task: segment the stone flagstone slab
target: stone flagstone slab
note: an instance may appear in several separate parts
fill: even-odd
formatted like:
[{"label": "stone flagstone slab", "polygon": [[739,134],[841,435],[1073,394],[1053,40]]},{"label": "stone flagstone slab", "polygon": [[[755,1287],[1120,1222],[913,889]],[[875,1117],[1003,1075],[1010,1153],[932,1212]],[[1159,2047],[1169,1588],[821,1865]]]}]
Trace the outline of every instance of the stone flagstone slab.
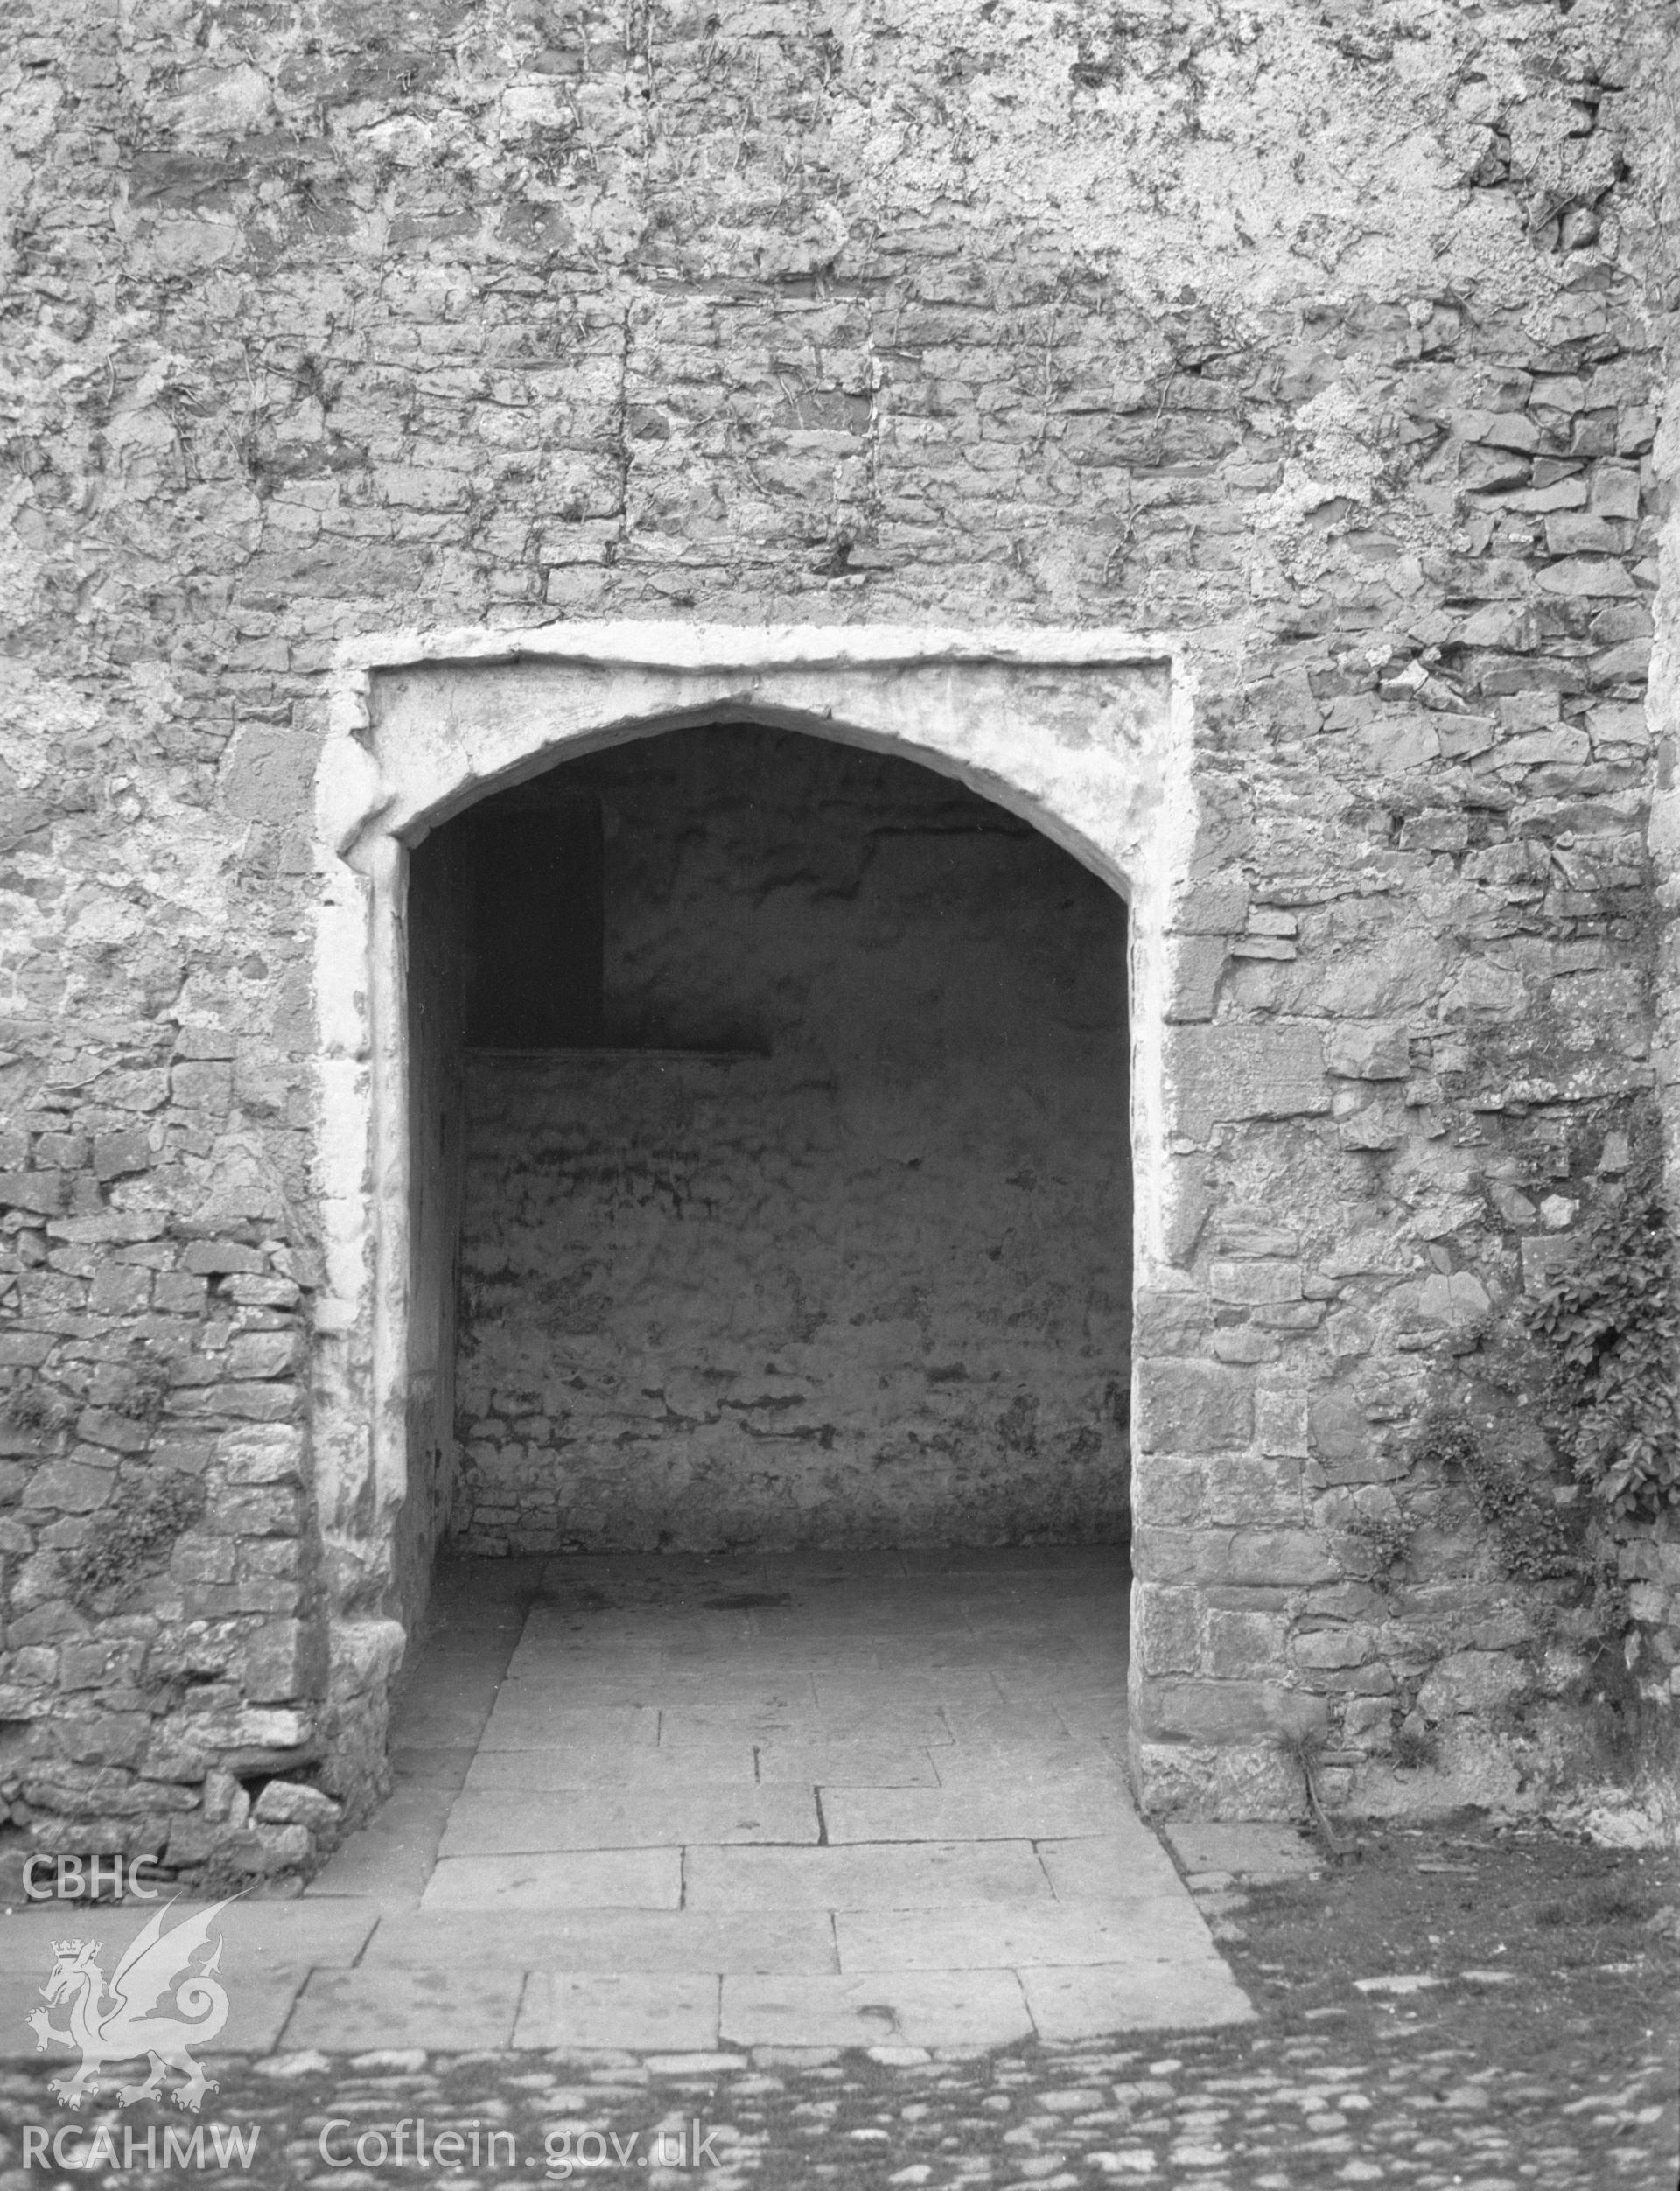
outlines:
[{"label": "stone flagstone slab", "polygon": [[816,1844],[819,1819],[810,1789],[748,1785],[732,1790],[697,1782],[687,1788],[640,1789],[627,1794],[570,1789],[541,1794],[505,1790],[463,1793],[455,1802],[440,1851],[440,1858],[528,1852],[671,1847],[688,1843]]},{"label": "stone flagstone slab", "polygon": [[573,1705],[567,1701],[561,1685],[530,1682],[505,1685],[485,1727],[480,1745],[481,1748],[564,1747],[573,1744],[597,1744],[611,1748],[653,1746],[658,1739],[659,1714],[655,1708],[617,1705]]},{"label": "stone flagstone slab", "polygon": [[929,1750],[910,1746],[899,1747],[859,1742],[808,1746],[768,1743],[758,1746],[758,1778],[764,1783],[786,1782],[837,1788],[878,1788],[937,1785],[938,1776]]},{"label": "stone flagstone slab", "polygon": [[1268,1822],[1238,1822],[1223,1824],[1172,1824],[1165,1827],[1165,1834],[1188,1873],[1216,1872],[1239,1876],[1281,1877],[1309,1874],[1323,1869],[1323,1856],[1295,1826]]},{"label": "stone flagstone slab", "polygon": [[1029,1843],[956,1843],[909,1844],[861,1844],[804,1849],[690,1847],[685,1857],[685,1904],[693,1908],[821,1908],[833,1909],[911,1909],[997,1900],[1015,1902],[1048,1897],[1052,1890]]},{"label": "stone flagstone slab", "polygon": [[1161,1845],[1135,1816],[1120,1829],[1098,1836],[1040,1842],[1037,1853],[1059,1899],[1075,1902],[1156,1894],[1186,1893],[1178,1873]]},{"label": "stone flagstone slab", "polygon": [[521,2048],[596,2048],[665,2052],[710,2051],[718,2045],[720,1978],[715,1976],[671,1972],[616,1974],[536,1971],[529,1976],[514,2029],[513,2044]]},{"label": "stone flagstone slab", "polygon": [[1038,1784],[956,1789],[834,1788],[824,1791],[823,1813],[830,1843],[948,1841],[962,1838],[979,1841],[1098,1836],[1115,1828],[1123,1812],[1130,1820],[1130,1807],[1112,1786],[1081,1782],[1071,1777],[1060,1782],[1048,1778]]},{"label": "stone flagstone slab", "polygon": [[[381,1916],[379,1903],[371,1897],[346,1897],[335,1899],[271,1900],[239,1897],[216,1913],[213,1931],[223,1942],[221,1970],[225,1972],[265,1961],[309,1967],[354,1964]],[[155,1913],[163,1911],[165,1933],[213,1905],[196,1900],[151,1902],[129,1900],[110,1906],[64,1903],[36,1904],[0,1915],[0,1970],[22,1972],[38,1968],[42,1980],[52,1963],[54,1940],[67,1937],[95,1938],[102,1944],[102,1965],[109,1970]]]},{"label": "stone flagstone slab", "polygon": [[449,1909],[676,1908],[682,1900],[682,1852],[675,1847],[623,1851],[581,1851],[440,1859],[422,1896],[421,1908],[427,1912]]},{"label": "stone flagstone slab", "polygon": [[532,1750],[480,1751],[466,1774],[465,1789],[476,1796],[496,1790],[540,1793],[570,1790],[632,1789],[640,1791],[681,1790],[702,1782],[713,1789],[750,1788],[768,1774],[755,1774],[753,1746],[748,1739],[739,1737],[708,1746],[702,1773],[693,1754],[676,1750],[635,1748],[603,1751],[600,1747]]},{"label": "stone flagstone slab", "polygon": [[822,1910],[722,1911],[619,1909],[433,1911],[383,1919],[363,1953],[361,1967],[462,1964],[594,1973],[823,1973],[838,1969],[831,1918]]},{"label": "stone flagstone slab", "polygon": [[1058,1902],[920,1911],[838,1912],[833,1922],[843,1970],[960,1970],[1019,1964],[1147,1964],[1170,1958],[1204,1959],[1216,1955],[1206,1922],[1187,1894],[1181,1893],[1145,1899],[1083,1903]]},{"label": "stone flagstone slab", "polygon": [[1130,1793],[1121,1759],[1102,1746],[1064,1740],[1039,1747],[1026,1745],[973,1746],[957,1743],[928,1754],[942,1788],[969,1790],[1012,1791],[1068,1784],[1102,1786],[1129,1817],[1134,1816]]},{"label": "stone flagstone slab", "polygon": [[326,2053],[357,2053],[378,2048],[415,2048],[449,2052],[508,2047],[525,1982],[522,1969],[452,1965],[440,1968],[382,1966],[347,1971],[315,1971],[293,2007],[283,2037],[287,2050],[315,2048]]},{"label": "stone flagstone slab", "polygon": [[418,1901],[435,1864],[437,1852],[456,1794],[448,1785],[417,1782],[400,1786],[363,1830],[348,1838],[305,1888],[304,1899],[368,1895],[383,1900]]},{"label": "stone flagstone slab", "polygon": [[[193,2050],[206,2058],[221,2054],[266,2054],[274,2051],[310,1972],[307,1966],[288,1965],[270,1957],[260,1968],[235,1967],[225,1957],[220,1975],[228,1999],[228,2017],[218,2033]],[[63,2004],[49,2007],[39,1991],[51,1963],[50,1954],[46,1963],[37,1968],[0,1967],[0,2061],[35,2063],[50,2075],[74,2068],[80,2054],[74,2050],[52,2045],[38,2051],[36,2035],[24,2020],[32,2011],[46,2009],[57,2029],[69,2028]],[[108,1980],[119,1956],[109,1953],[99,1959]]]},{"label": "stone flagstone slab", "polygon": [[724,1979],[720,2032],[725,2046],[1004,2046],[1031,2035],[1032,2020],[1017,1977],[1007,1969],[928,1974],[897,1972],[788,1978],[730,1978]]},{"label": "stone flagstone slab", "polygon": [[1214,1952],[1194,1960],[1047,1968],[1024,1967],[1018,1974],[1039,2035],[1049,2040],[1072,2040],[1129,2030],[1200,2028],[1254,2020],[1254,2008],[1222,1959]]}]

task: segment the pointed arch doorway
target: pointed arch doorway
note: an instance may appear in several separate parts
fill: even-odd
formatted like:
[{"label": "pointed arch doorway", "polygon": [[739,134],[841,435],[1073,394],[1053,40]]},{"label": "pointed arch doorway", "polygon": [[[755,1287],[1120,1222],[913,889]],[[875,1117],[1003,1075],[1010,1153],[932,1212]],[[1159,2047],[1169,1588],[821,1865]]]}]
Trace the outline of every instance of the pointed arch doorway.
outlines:
[{"label": "pointed arch doorway", "polygon": [[[722,1997],[696,2023],[741,2040],[854,2026],[887,1967],[906,1982],[921,1953],[948,1978],[985,1903],[1019,1931],[1005,1969],[987,1949],[986,2035],[1111,2023],[1115,1974],[1068,1978],[1062,1963],[1118,1892],[1173,1894],[1172,1867],[1129,1808],[1123,1781],[1127,1311],[1135,1242],[1151,1238],[1152,1186],[1127,1160],[1158,1115],[1158,932],[1175,739],[1164,667],[1074,634],[984,645],[948,634],[665,633],[559,634],[550,655],[494,662],[488,640],[364,676],[322,799],[344,864],[360,878],[325,915],[321,968],[370,1068],[336,1083],[346,1160],[361,1130],[376,1186],[355,1250],[362,1298],[338,1369],[346,1389],[360,1340],[374,1404],[364,1444],[327,1378],[322,1509],[363,1590],[341,1627],[417,1628],[430,1546],[452,1529],[517,1588],[442,1608],[459,1643],[501,1620],[508,1641],[462,1788],[449,1790],[425,1909],[552,1924],[564,1906],[609,1924],[609,1947],[568,1934],[567,1956],[627,1968],[617,1910],[718,1933]],[[768,1906],[808,1991],[792,2009],[753,1986],[781,1966],[752,1923]],[[1212,1995],[1229,1984],[1204,1937],[1186,1940]],[[934,1924],[920,1949],[891,1938],[907,1908]]]}]

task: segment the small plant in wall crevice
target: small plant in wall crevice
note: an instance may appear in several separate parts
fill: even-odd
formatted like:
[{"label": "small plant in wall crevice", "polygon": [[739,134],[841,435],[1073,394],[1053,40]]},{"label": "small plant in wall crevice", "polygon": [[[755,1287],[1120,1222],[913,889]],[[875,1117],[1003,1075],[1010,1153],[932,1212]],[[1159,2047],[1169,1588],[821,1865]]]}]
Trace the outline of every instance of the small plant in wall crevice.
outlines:
[{"label": "small plant in wall crevice", "polygon": [[1411,1528],[1397,1516],[1382,1516],[1358,1515],[1346,1525],[1344,1534],[1362,1546],[1367,1564],[1363,1577],[1378,1591],[1386,1592],[1392,1589],[1399,1570],[1404,1567],[1410,1553],[1413,1535]]},{"label": "small plant in wall crevice", "polygon": [[71,1598],[85,1610],[95,1598],[113,1591],[120,1592],[163,1564],[176,1540],[202,1517],[206,1504],[205,1487],[200,1478],[173,1469],[125,1478],[110,1505],[98,1514],[96,1535],[77,1550],[70,1564],[69,1583]]},{"label": "small plant in wall crevice", "polygon": [[75,1421],[77,1410],[74,1403],[32,1372],[26,1372],[9,1389],[0,1407],[0,1419],[9,1430],[44,1440],[57,1435]]}]

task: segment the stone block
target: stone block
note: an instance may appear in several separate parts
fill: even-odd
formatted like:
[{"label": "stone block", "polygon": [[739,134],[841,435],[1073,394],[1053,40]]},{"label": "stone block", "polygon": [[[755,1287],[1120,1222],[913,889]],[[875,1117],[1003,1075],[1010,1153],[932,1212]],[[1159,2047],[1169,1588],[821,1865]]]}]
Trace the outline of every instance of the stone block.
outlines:
[{"label": "stone block", "polygon": [[1368,1081],[1404,1080],[1410,1073],[1410,1037],[1404,1023],[1351,1020],[1340,1022],[1332,1028],[1326,1039],[1325,1052],[1326,1069],[1335,1075]]},{"label": "stone block", "polygon": [[123,1316],[144,1313],[150,1304],[153,1275],[145,1268],[106,1263],[95,1269],[89,1287],[88,1306],[92,1313]]},{"label": "stone block", "polygon": [[1201,1154],[1177,1153],[1166,1168],[1163,1183],[1165,1194],[1164,1244],[1170,1263],[1182,1268],[1193,1261],[1201,1234],[1214,1205],[1208,1181],[1208,1158]]},{"label": "stone block", "polygon": [[300,1286],[290,1277],[236,1274],[227,1278],[223,1288],[224,1293],[238,1306],[285,1309],[296,1306],[301,1297]]},{"label": "stone block", "polygon": [[1172,951],[1170,998],[1166,1017],[1171,1023],[1207,1022],[1213,1018],[1219,984],[1230,955],[1224,938],[1195,936],[1177,942]]},{"label": "stone block", "polygon": [[228,1610],[240,1614],[292,1614],[298,1612],[302,1598],[302,1588],[296,1581],[241,1572],[234,1587],[228,1593]]},{"label": "stone block", "polygon": [[294,1419],[299,1411],[300,1394],[290,1382],[234,1382],[207,1386],[197,1392],[178,1393],[172,1404],[178,1412],[261,1423],[276,1423]]},{"label": "stone block", "polygon": [[261,1250],[243,1243],[220,1240],[192,1241],[182,1253],[180,1268],[186,1271],[214,1277],[231,1272],[262,1273],[267,1270],[267,1259]]},{"label": "stone block", "polygon": [[1465,1713],[1484,1716],[1507,1709],[1532,1688],[1530,1671],[1517,1659],[1502,1653],[1465,1651],[1448,1656],[1433,1669],[1419,1690],[1417,1706],[1427,1720],[1438,1721]]},{"label": "stone block", "polygon": [[1300,1461],[1286,1457],[1258,1459],[1241,1454],[1210,1464],[1205,1468],[1204,1518],[1219,1524],[1298,1527],[1304,1519]]},{"label": "stone block", "polygon": [[235,1550],[233,1540],[186,1536],[177,1541],[170,1558],[170,1573],[178,1580],[190,1585],[226,1585],[233,1582],[235,1568]]},{"label": "stone block", "polygon": [[1304,1670],[1317,1671],[1365,1664],[1374,1654],[1374,1639],[1367,1628],[1340,1625],[1297,1634],[1292,1642],[1292,1655],[1296,1664]]},{"label": "stone block", "polygon": [[1139,1441],[1144,1452],[1196,1452],[1247,1446],[1253,1429],[1253,1381],[1240,1371],[1188,1360],[1144,1361],[1138,1371]]},{"label": "stone block", "polygon": [[142,1172],[149,1169],[152,1161],[149,1136],[143,1129],[97,1135],[94,1145],[94,1170],[102,1182]]},{"label": "stone block", "polygon": [[217,1116],[225,1115],[233,1106],[232,1068],[223,1062],[179,1062],[170,1070],[170,1090],[172,1102],[180,1108],[200,1110]]},{"label": "stone block", "polygon": [[1144,1525],[1166,1527],[1193,1527],[1201,1517],[1203,1501],[1203,1464],[1198,1460],[1159,1457],[1135,1471],[1132,1490],[1132,1504],[1135,1519]]},{"label": "stone block", "polygon": [[[1278,1359],[1278,1343],[1254,1323],[1223,1326],[1213,1332],[1208,1348],[1216,1361],[1236,1366],[1254,1366]],[[1256,1312],[1256,1321],[1264,1312]]]},{"label": "stone block", "polygon": [[1213,1243],[1219,1255],[1249,1259],[1288,1260],[1297,1257],[1300,1250],[1300,1235],[1295,1228],[1222,1220],[1216,1223]]},{"label": "stone block", "polygon": [[268,1485],[298,1485],[303,1481],[305,1452],[304,1433],[298,1426],[284,1424],[247,1426],[226,1434],[217,1442],[217,1458],[224,1475],[230,1484]]},{"label": "stone block", "polygon": [[1289,1621],[1282,1614],[1216,1609],[1208,1612],[1207,1622],[1207,1671],[1218,1679],[1244,1677],[1266,1669],[1283,1669]]},{"label": "stone block", "polygon": [[1196,1680],[1145,1676],[1134,1684],[1134,1718],[1139,1732],[1145,1739],[1175,1739],[1208,1742],[1238,1741],[1287,1732],[1309,1737],[1325,1732],[1329,1720],[1326,1699],[1279,1684],[1251,1680]]},{"label": "stone block", "polygon": [[1198,1352],[1205,1339],[1210,1319],[1208,1299],[1200,1292],[1147,1289],[1138,1292],[1133,1305],[1133,1347],[1139,1356],[1180,1354]]},{"label": "stone block", "polygon": [[1529,453],[1539,449],[1541,431],[1533,419],[1522,412],[1464,412],[1459,426],[1462,440],[1491,448]]},{"label": "stone block", "polygon": [[1241,931],[1248,922],[1250,898],[1249,883],[1241,877],[1195,884],[1185,891],[1176,904],[1170,925],[1172,931],[1180,934],[1222,936]]},{"label": "stone block", "polygon": [[230,1376],[238,1379],[264,1379],[285,1375],[296,1366],[303,1352],[301,1334],[295,1331],[245,1333],[236,1335],[229,1345],[227,1367]]},{"label": "stone block", "polygon": [[224,1537],[289,1536],[296,1532],[299,1512],[298,1494],[290,1486],[275,1485],[247,1488],[223,1492],[213,1503],[202,1526],[206,1530]]},{"label": "stone block", "polygon": [[260,1824],[301,1824],[317,1834],[336,1825],[342,1815],[342,1805],[318,1789],[301,1782],[272,1780],[264,1787],[256,1801],[251,1816]]},{"label": "stone block", "polygon": [[1406,1138],[1407,1123],[1403,1111],[1389,1102],[1376,1102],[1338,1119],[1337,1136],[1339,1145],[1347,1150],[1383,1152],[1397,1149]]},{"label": "stone block", "polygon": [[39,1214],[55,1214],[62,1207],[64,1196],[64,1177],[59,1171],[43,1170],[0,1173],[0,1208],[19,1209]]},{"label": "stone block", "polygon": [[1211,1266],[1209,1283],[1214,1299],[1231,1305],[1246,1306],[1298,1301],[1302,1294],[1301,1271],[1297,1263],[1256,1259],[1215,1260]]},{"label": "stone block", "polygon": [[1138,1625],[1142,1664],[1146,1674],[1194,1673],[1200,1663],[1201,1607],[1200,1593],[1186,1589],[1156,1584],[1139,1584],[1135,1592],[1134,1612]]},{"label": "stone block", "polygon": [[1457,1326],[1476,1323],[1488,1313],[1491,1305],[1488,1292],[1474,1272],[1462,1270],[1452,1273],[1433,1273],[1416,1289],[1415,1312],[1422,1321],[1446,1326]]},{"label": "stone block", "polygon": [[1562,725],[1530,732],[1506,741],[1500,746],[1497,758],[1501,767],[1556,766],[1579,766],[1592,758],[1591,740],[1586,732],[1572,725]]},{"label": "stone block", "polygon": [[1392,1745],[1394,1707],[1388,1697],[1349,1697],[1342,1709],[1341,1740],[1345,1746],[1385,1754]]},{"label": "stone block", "polygon": [[1167,1054],[1170,1114],[1178,1128],[1195,1141],[1205,1141],[1215,1122],[1322,1115],[1330,1110],[1330,1091],[1325,1077],[1322,1037],[1316,1028],[1303,1026],[1261,1026],[1221,1023],[1208,1026],[1178,1028],[1169,1039]]},{"label": "stone block", "polygon": [[1641,510],[1641,475],[1638,466],[1632,465],[1602,461],[1592,466],[1589,506],[1593,514],[1604,518],[1626,521],[1638,519]]},{"label": "stone block", "polygon": [[1308,1530],[1239,1529],[1232,1534],[1226,1557],[1226,1575],[1234,1582],[1307,1586],[1338,1579],[1340,1571],[1320,1537]]},{"label": "stone block", "polygon": [[178,1271],[159,1271],[152,1281],[152,1302],[155,1309],[166,1313],[192,1316],[202,1313],[208,1289],[205,1277]]},{"label": "stone block", "polygon": [[325,1684],[326,1657],[324,1635],[317,1624],[291,1620],[269,1620],[242,1648],[243,1692],[253,1704],[282,1704],[319,1694]]},{"label": "stone block", "polygon": [[38,1134],[36,1139],[34,1168],[74,1172],[84,1168],[88,1163],[89,1149],[88,1136],[80,1133],[48,1131]]},{"label": "stone block", "polygon": [[242,819],[284,825],[307,813],[311,776],[318,749],[318,741],[289,726],[253,722],[242,724],[223,759],[219,786],[227,812]]},{"label": "stone block", "polygon": [[1211,1529],[1140,1525],[1133,1531],[1132,1548],[1134,1572],[1140,1581],[1183,1584],[1222,1581],[1228,1578],[1229,1568],[1228,1532]]},{"label": "stone block", "polygon": [[70,1459],[56,1459],[34,1471],[24,1498],[25,1510],[55,1510],[61,1513],[89,1513],[106,1503],[115,1488],[116,1466],[103,1466]]},{"label": "stone block", "polygon": [[1298,1390],[1275,1390],[1262,1386],[1256,1393],[1256,1439],[1263,1454],[1303,1456],[1309,1451],[1309,1396]]},{"label": "stone block", "polygon": [[1386,776],[1428,767],[1441,755],[1441,737],[1434,718],[1420,710],[1391,709],[1365,728],[1362,735],[1368,766],[1373,775]]},{"label": "stone block", "polygon": [[112,1409],[90,1408],[83,1410],[77,1420],[77,1435],[89,1444],[127,1453],[138,1454],[146,1452],[153,1438],[150,1424]]},{"label": "stone block", "polygon": [[1585,556],[1568,558],[1541,566],[1535,573],[1534,583],[1538,590],[1550,595],[1573,600],[1606,598],[1637,597],[1638,587],[1620,560],[1606,556]]},{"label": "stone block", "polygon": [[1369,1443],[1371,1431],[1363,1408],[1350,1391],[1338,1390],[1321,1394],[1311,1403],[1309,1411],[1312,1452],[1331,1459],[1351,1459]]},{"label": "stone block", "polygon": [[57,1342],[50,1333],[0,1332],[0,1368],[38,1368],[46,1361]]}]

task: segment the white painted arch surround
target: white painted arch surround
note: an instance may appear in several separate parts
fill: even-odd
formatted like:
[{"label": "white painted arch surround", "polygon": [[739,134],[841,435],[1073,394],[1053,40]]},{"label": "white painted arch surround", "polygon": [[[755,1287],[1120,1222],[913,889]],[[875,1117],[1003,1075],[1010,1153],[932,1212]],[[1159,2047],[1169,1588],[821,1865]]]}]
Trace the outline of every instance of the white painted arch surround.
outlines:
[{"label": "white painted arch surround", "polygon": [[405,1641],[382,1596],[393,1520],[404,1494],[409,1223],[404,928],[408,853],[433,827],[491,792],[577,755],[687,724],[746,718],[900,755],[950,776],[1029,821],[1122,893],[1130,914],[1135,1286],[1141,1292],[1160,1268],[1166,1110],[1162,1064],[1168,898],[1189,866],[1191,690],[1178,648],[1160,639],[1113,629],[767,626],[631,622],[561,625],[531,632],[466,630],[360,639],[341,648],[317,785],[318,1188],[326,1276],[317,1310],[312,1418],[316,1497],[332,1631],[333,1686],[340,1719],[373,1717],[352,1748],[382,1740],[383,1690]]}]

